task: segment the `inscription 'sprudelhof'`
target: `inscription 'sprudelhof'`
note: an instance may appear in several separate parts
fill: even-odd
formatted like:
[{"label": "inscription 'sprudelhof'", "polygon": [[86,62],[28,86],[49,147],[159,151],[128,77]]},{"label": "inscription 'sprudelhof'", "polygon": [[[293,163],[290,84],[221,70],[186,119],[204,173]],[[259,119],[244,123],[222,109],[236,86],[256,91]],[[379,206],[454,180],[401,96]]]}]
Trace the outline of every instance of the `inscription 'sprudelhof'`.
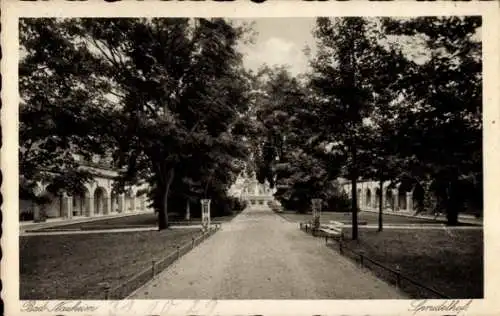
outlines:
[{"label": "inscription 'sprudelhof'", "polygon": [[24,312],[33,312],[37,313],[44,312],[91,312],[96,311],[99,307],[83,303],[82,301],[61,301],[57,302],[43,301],[28,301],[23,303],[22,302],[21,311]]},{"label": "inscription 'sprudelhof'", "polygon": [[428,300],[417,300],[412,302],[409,311],[413,312],[413,314],[421,313],[436,312],[451,312],[457,315],[461,313],[466,311],[470,306],[472,304],[472,300],[460,301],[462,300],[448,300],[436,302],[432,302]]}]

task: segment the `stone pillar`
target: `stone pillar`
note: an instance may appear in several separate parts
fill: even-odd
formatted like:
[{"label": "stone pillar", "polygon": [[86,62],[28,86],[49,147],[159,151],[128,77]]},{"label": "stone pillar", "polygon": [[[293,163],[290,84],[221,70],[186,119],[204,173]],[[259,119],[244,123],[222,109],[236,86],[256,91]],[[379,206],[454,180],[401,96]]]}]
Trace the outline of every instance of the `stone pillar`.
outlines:
[{"label": "stone pillar", "polygon": [[371,209],[376,208],[376,188],[370,188],[370,207]]},{"label": "stone pillar", "polygon": [[93,198],[87,198],[87,216],[90,217],[94,216],[94,208],[95,200],[94,202],[95,197]]},{"label": "stone pillar", "polygon": [[364,193],[363,187],[359,186],[361,187],[357,187],[361,190],[359,190],[357,198],[358,200],[360,210],[363,210],[361,209],[365,208]]},{"label": "stone pillar", "polygon": [[399,210],[399,196],[398,189],[392,189],[393,203],[392,210],[395,212]]},{"label": "stone pillar", "polygon": [[387,209],[387,188],[385,188],[383,192],[382,190],[382,195],[384,198],[383,202],[385,203],[383,204],[382,205],[382,209],[385,210]]},{"label": "stone pillar", "polygon": [[130,203],[131,209],[130,211],[133,213],[135,213],[137,211],[136,208],[136,196],[132,196],[134,197],[131,197],[131,199]]},{"label": "stone pillar", "polygon": [[138,205],[137,208],[139,212],[143,212],[144,210],[144,195],[142,195],[138,197],[137,200]]},{"label": "stone pillar", "polygon": [[406,192],[406,210],[409,212],[413,212],[413,199],[412,192]]},{"label": "stone pillar", "polygon": [[109,215],[112,211],[112,199],[110,195],[108,195],[107,197],[106,195],[104,206],[104,215]]},{"label": "stone pillar", "polygon": [[33,202],[32,204],[34,220],[35,222],[39,222],[43,220],[42,212],[41,207],[41,206],[36,203]]},{"label": "stone pillar", "polygon": [[117,202],[116,198],[112,193],[110,196],[110,211],[109,209],[110,214],[114,214],[116,210],[117,203],[115,202]]},{"label": "stone pillar", "polygon": [[118,197],[118,212],[120,213],[124,213],[126,211],[125,208],[125,196],[122,192]]},{"label": "stone pillar", "polygon": [[61,213],[62,217],[70,219],[72,218],[72,206],[73,202],[72,200],[73,198],[66,193],[63,193],[61,197],[62,201],[61,206]]}]

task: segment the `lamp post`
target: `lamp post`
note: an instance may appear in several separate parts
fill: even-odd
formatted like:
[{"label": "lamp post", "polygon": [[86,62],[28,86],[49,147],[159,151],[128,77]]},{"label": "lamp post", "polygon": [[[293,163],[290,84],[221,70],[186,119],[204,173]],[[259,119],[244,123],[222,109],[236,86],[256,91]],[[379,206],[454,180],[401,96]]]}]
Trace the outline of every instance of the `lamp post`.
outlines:
[{"label": "lamp post", "polygon": [[210,204],[211,200],[209,199],[203,199],[201,200],[202,212],[202,226],[204,231],[206,231],[210,229]]}]

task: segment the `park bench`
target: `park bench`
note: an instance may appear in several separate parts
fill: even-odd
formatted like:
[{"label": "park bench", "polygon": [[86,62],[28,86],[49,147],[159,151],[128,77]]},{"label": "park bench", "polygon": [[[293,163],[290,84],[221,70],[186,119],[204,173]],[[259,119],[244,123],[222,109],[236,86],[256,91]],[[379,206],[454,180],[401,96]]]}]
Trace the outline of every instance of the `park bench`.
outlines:
[{"label": "park bench", "polygon": [[334,221],[330,221],[330,223],[321,225],[318,231],[313,231],[313,225],[312,221],[308,222],[301,222],[300,225],[300,229],[304,229],[306,232],[311,231],[315,236],[319,232],[319,236],[324,236],[326,241],[327,242],[329,238],[338,239],[342,239],[343,237],[343,224],[339,222]]},{"label": "park bench", "polygon": [[322,225],[320,229],[325,238],[325,240],[327,243],[329,238],[338,239],[340,240],[343,239],[343,224],[339,222],[334,221],[330,221],[330,223],[326,225]]}]

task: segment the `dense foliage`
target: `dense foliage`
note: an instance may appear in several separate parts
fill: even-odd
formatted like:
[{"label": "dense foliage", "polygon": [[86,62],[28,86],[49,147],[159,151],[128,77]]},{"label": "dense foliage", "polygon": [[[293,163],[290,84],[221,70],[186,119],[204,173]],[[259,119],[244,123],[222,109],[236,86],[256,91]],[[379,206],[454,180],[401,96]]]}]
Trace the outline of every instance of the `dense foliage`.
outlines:
[{"label": "dense foliage", "polygon": [[[153,204],[159,215],[159,229],[168,227],[167,207],[169,199],[196,199],[210,196],[214,201],[212,206],[223,202],[228,188],[242,168],[237,160],[245,160],[249,150],[242,140],[246,130],[246,112],[249,104],[248,89],[249,80],[242,66],[241,57],[235,47],[246,31],[241,27],[236,27],[221,19],[75,19],[67,20],[45,19],[27,19],[22,21],[21,42],[27,53],[22,64],[24,77],[22,90],[29,96],[24,98],[28,109],[41,107],[50,111],[46,121],[54,126],[50,131],[23,117],[22,135],[36,135],[48,132],[47,139],[62,138],[53,148],[68,149],[71,143],[95,153],[103,146],[113,158],[115,167],[126,169],[117,183],[117,190],[123,189],[124,185],[143,180],[150,183]],[[37,151],[32,170],[46,163],[56,164],[57,172],[66,171],[56,159],[60,154],[53,150],[53,158]],[[21,165],[24,175],[31,180],[33,176],[26,164]],[[28,137],[21,137],[23,148],[29,147]],[[42,62],[48,62],[53,69],[46,70]],[[61,89],[52,89],[53,81]],[[79,145],[87,145],[89,137],[93,140],[87,147]],[[69,118],[61,116],[68,111]]]},{"label": "dense foliage", "polygon": [[[457,215],[467,205],[482,209],[481,86],[481,46],[477,34],[482,19],[475,17],[427,17],[414,19],[339,18],[318,18],[314,34],[317,41],[318,52],[311,60],[312,69],[300,83],[282,70],[276,70],[268,89],[269,98],[264,111],[274,134],[287,136],[285,154],[277,155],[280,148],[269,135],[263,149],[271,148],[272,155],[264,156],[261,179],[276,179],[278,184],[277,196],[284,206],[299,210],[306,210],[312,197],[321,197],[327,200],[336,195],[329,191],[330,183],[340,176],[351,180],[351,208],[355,224],[358,201],[356,185],[359,179],[375,180],[381,184],[390,181],[392,185],[414,192],[415,208],[420,212],[427,208],[446,211],[450,225],[457,224]],[[379,201],[380,214],[384,202],[380,196]],[[408,46],[413,47],[412,55],[408,53]],[[352,236],[356,239],[356,228]],[[301,140],[294,144],[292,140]]]},{"label": "dense foliage", "polygon": [[[478,35],[481,17],[429,17],[405,19],[347,17],[343,18],[318,18],[313,34],[318,49],[310,61],[311,71],[296,77],[284,67],[263,67],[255,72],[244,69],[238,46],[245,38],[248,30],[222,19],[21,19],[20,24],[21,63],[19,67],[21,100],[20,109],[20,161],[22,197],[43,201],[36,186],[40,182],[49,183],[49,191],[77,193],[91,176],[80,168],[79,156],[90,159],[96,154],[110,158],[114,167],[123,170],[115,189],[120,192],[128,184],[147,181],[151,186],[150,198],[159,216],[160,230],[168,226],[168,212],[182,213],[191,206],[195,217],[199,210],[199,198],[211,197],[213,209],[222,214],[245,206],[227,196],[228,188],[240,174],[253,176],[277,189],[275,196],[284,207],[304,212],[309,210],[311,198],[323,198],[325,210],[345,211],[349,201],[353,217],[353,239],[357,238],[357,181],[364,179],[387,182],[413,190],[419,211],[431,208],[446,211],[449,224],[456,224],[460,213],[466,207],[482,208],[482,112],[481,45]],[[337,180],[340,176],[351,181],[351,197],[344,196]],[[379,197],[379,209],[381,215],[383,202]]]}]

